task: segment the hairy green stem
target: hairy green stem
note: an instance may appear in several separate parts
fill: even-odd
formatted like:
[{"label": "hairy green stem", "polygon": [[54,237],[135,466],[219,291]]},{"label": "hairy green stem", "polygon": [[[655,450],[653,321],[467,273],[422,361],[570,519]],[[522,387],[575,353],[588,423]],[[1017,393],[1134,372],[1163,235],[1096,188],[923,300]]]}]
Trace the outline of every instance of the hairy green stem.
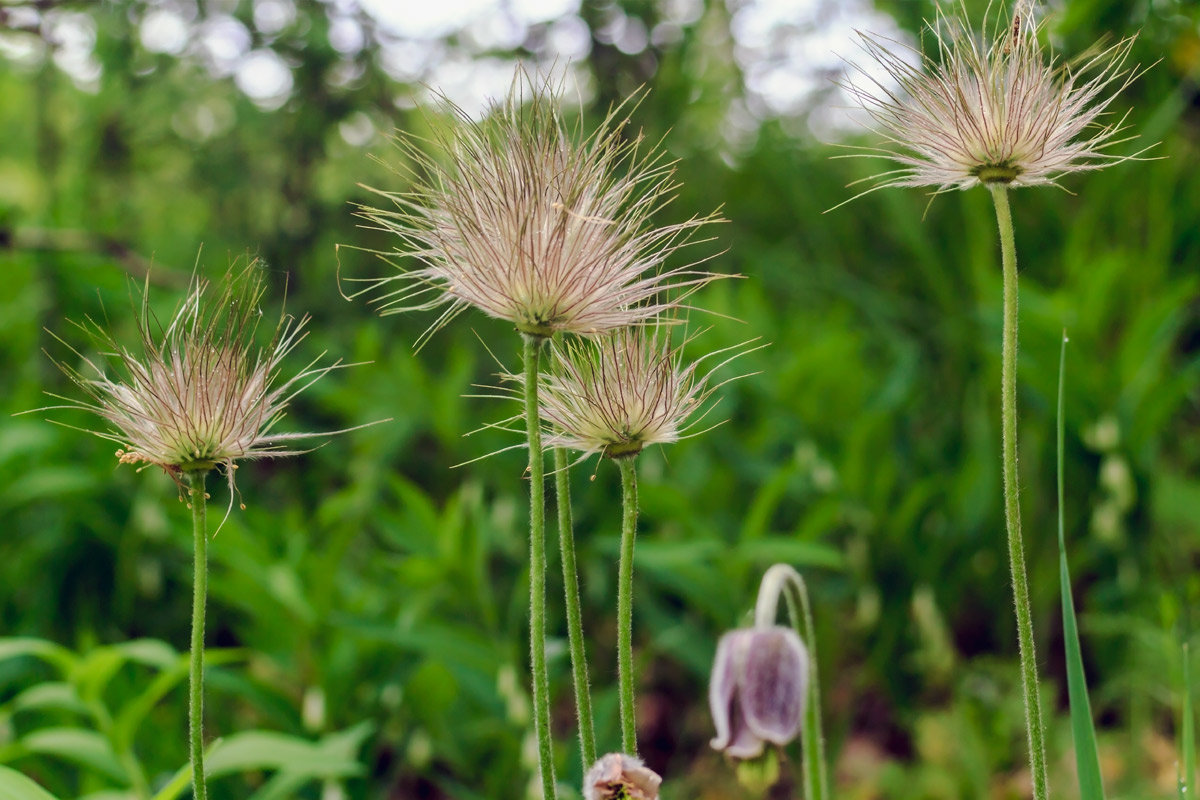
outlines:
[{"label": "hairy green stem", "polygon": [[203,684],[205,613],[207,586],[207,546],[205,470],[185,473],[193,522],[194,546],[193,612],[192,619],[189,682],[189,738],[193,793],[194,800],[206,800],[207,796],[204,773],[203,722]]},{"label": "hairy green stem", "polygon": [[544,467],[538,404],[538,383],[540,352],[544,339],[540,337],[523,334],[524,386],[525,419],[529,453],[530,507],[530,639],[533,707],[543,798],[555,800],[556,792],[552,737],[550,725],[549,688],[545,644],[545,583],[546,579]]},{"label": "hairy green stem", "polygon": [[573,529],[568,456],[564,449],[556,447],[554,458],[556,485],[556,497],[568,635],[578,722],[581,758],[585,775],[596,760],[597,756],[585,643],[583,635],[581,607]]},{"label": "hairy green stem", "polygon": [[633,563],[638,511],[638,499],[635,456],[625,456],[616,460],[621,472],[622,484],[622,533],[620,553],[618,585],[618,659],[620,714],[622,733],[622,749],[625,754],[637,755],[635,695],[632,652],[632,619]]},{"label": "hairy green stem", "polygon": [[1020,662],[1034,795],[1035,800],[1045,800],[1048,796],[1044,734],[1041,714],[1029,595],[1020,519],[1020,505],[1017,458],[1017,395],[1016,386],[1018,302],[1018,277],[1013,227],[1006,185],[993,183],[988,185],[995,206],[1002,252],[1003,286],[1003,313],[1001,399],[1003,477],[1008,545],[1018,631]]}]

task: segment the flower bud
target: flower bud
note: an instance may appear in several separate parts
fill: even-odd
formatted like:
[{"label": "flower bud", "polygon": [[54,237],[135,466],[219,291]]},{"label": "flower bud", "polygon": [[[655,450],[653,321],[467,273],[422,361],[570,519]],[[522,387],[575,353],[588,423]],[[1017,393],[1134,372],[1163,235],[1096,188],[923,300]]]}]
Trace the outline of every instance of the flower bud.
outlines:
[{"label": "flower bud", "polygon": [[717,735],[711,742],[712,747],[740,759],[754,758],[762,753],[766,742],[784,746],[800,733],[808,684],[809,661],[806,649],[793,629],[780,626],[764,626],[728,632],[719,642],[711,679],[709,699]]},{"label": "flower bud", "polygon": [[584,800],[657,800],[659,787],[662,781],[661,777],[645,766],[640,759],[621,753],[609,753],[598,760],[588,772],[584,780],[583,789]]}]

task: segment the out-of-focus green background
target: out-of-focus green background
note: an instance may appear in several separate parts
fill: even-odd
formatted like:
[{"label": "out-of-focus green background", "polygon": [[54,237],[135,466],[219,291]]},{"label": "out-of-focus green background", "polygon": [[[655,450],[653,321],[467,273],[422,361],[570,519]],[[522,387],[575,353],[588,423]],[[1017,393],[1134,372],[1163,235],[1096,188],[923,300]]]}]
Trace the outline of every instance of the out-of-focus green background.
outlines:
[{"label": "out-of-focus green background", "polygon": [[[102,647],[146,637],[186,650],[190,596],[190,528],[169,477],[116,465],[111,443],[44,422],[93,423],[68,411],[9,416],[55,402],[43,393],[74,393],[50,358],[73,358],[50,332],[86,348],[67,321],[107,317],[119,339],[135,335],[129,299],[148,274],[153,302],[168,314],[193,269],[215,278],[237,257],[261,257],[278,303],[314,319],[297,356],[372,362],[328,376],[297,401],[285,425],[297,430],[335,429],[393,416],[392,422],[339,437],[303,458],[243,465],[238,478],[247,510],[235,509],[211,546],[210,646],[231,649],[210,674],[209,736],[256,728],[312,739],[347,730],[351,777],[275,785],[275,798],[524,798],[531,777],[525,634],[527,588],[523,454],[514,450],[455,470],[452,466],[513,443],[500,431],[463,435],[514,410],[470,395],[499,371],[483,344],[515,366],[517,340],[504,325],[468,312],[414,353],[413,345],[432,315],[386,316],[339,296],[337,277],[380,276],[391,267],[343,244],[387,250],[387,238],[356,226],[352,204],[372,200],[363,185],[402,190],[391,131],[423,132],[428,83],[470,107],[507,88],[514,58],[571,69],[585,88],[569,100],[592,126],[609,104],[648,85],[634,123],[676,157],[682,188],[664,223],[721,206],[729,221],[693,253],[743,280],[719,282],[695,298],[711,330],[696,342],[697,353],[760,336],[771,345],[738,363],[751,376],[720,389],[724,426],[644,457],[635,623],[643,754],[674,798],[741,798],[730,769],[710,747],[705,683],[718,635],[744,621],[762,570],[784,560],[808,577],[817,615],[826,721],[839,798],[1021,798],[1029,791],[1002,520],[998,417],[1000,277],[993,213],[982,190],[930,199],[919,190],[884,190],[826,214],[884,162],[834,159],[840,142],[875,142],[850,124],[834,82],[859,55],[848,32],[860,26],[916,41],[928,1],[648,0],[416,4],[335,0],[1,1],[0,19],[0,634],[54,640],[85,660],[65,679],[33,657],[0,658],[0,758],[63,797],[132,797],[105,754],[36,736],[105,726],[95,708],[125,709],[171,657],[91,658]],[[1200,603],[1200,6],[1181,0],[1066,0],[1053,4],[1047,37],[1065,55],[1138,32],[1133,59],[1149,67],[1112,106],[1152,157],[1013,195],[1021,266],[1020,449],[1027,544],[1055,797],[1075,797],[1065,697],[1054,519],[1053,406],[1061,331],[1069,330],[1066,407],[1066,529],[1105,774],[1113,797],[1174,797],[1183,641],[1196,638]],[[585,615],[603,749],[616,747],[615,648],[616,470],[589,462],[574,478]],[[176,683],[146,701],[145,720],[128,742],[156,787],[185,762],[183,690]],[[553,605],[551,663],[563,784],[579,784],[562,617]],[[213,798],[267,796],[269,770],[214,780]]]}]

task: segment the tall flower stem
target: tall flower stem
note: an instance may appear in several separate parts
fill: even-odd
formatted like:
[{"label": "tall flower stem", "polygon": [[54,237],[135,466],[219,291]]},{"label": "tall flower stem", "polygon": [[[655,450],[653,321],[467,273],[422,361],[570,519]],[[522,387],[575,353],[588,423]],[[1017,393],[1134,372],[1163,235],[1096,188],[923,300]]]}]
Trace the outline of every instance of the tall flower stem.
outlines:
[{"label": "tall flower stem", "polygon": [[995,206],[1001,244],[1003,279],[1003,330],[1001,392],[1002,452],[1007,536],[1017,622],[1021,670],[1034,796],[1036,800],[1044,800],[1048,796],[1044,734],[1041,716],[1029,594],[1021,530],[1017,454],[1017,402],[1016,385],[1018,302],[1018,281],[1014,233],[1006,185],[991,182],[988,186]]},{"label": "tall flower stem", "polygon": [[194,800],[206,800],[207,794],[204,775],[203,751],[203,683],[205,615],[207,584],[207,545],[205,471],[185,472],[193,521],[194,545],[193,612],[192,619],[189,682],[189,740]]},{"label": "tall flower stem", "polygon": [[549,683],[546,661],[545,638],[545,584],[546,580],[544,466],[538,403],[538,381],[540,354],[544,338],[522,333],[523,343],[525,416],[529,455],[530,502],[530,638],[533,704],[543,796],[547,800],[555,800],[556,794],[549,706]]},{"label": "tall flower stem", "polygon": [[622,733],[622,749],[625,754],[637,755],[635,696],[632,651],[632,619],[633,563],[638,513],[638,497],[635,456],[617,457],[622,479],[622,533],[620,553],[618,585],[618,659],[620,714]]},{"label": "tall flower stem", "polygon": [[556,498],[568,634],[578,721],[581,758],[585,775],[596,761],[597,757],[585,644],[583,632],[570,492],[569,463],[566,450],[555,447],[554,461],[556,484]]}]

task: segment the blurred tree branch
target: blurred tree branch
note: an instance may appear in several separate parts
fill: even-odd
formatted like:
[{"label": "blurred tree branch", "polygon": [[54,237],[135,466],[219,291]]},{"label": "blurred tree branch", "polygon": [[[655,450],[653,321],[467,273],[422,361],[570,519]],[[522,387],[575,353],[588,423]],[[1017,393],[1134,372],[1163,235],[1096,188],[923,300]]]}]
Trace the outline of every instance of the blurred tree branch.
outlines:
[{"label": "blurred tree branch", "polygon": [[21,252],[77,253],[92,253],[109,257],[130,275],[140,279],[148,279],[156,285],[172,288],[181,288],[187,285],[189,274],[153,262],[119,240],[99,234],[81,230],[58,230],[38,228],[14,228],[0,227],[0,249]]}]

